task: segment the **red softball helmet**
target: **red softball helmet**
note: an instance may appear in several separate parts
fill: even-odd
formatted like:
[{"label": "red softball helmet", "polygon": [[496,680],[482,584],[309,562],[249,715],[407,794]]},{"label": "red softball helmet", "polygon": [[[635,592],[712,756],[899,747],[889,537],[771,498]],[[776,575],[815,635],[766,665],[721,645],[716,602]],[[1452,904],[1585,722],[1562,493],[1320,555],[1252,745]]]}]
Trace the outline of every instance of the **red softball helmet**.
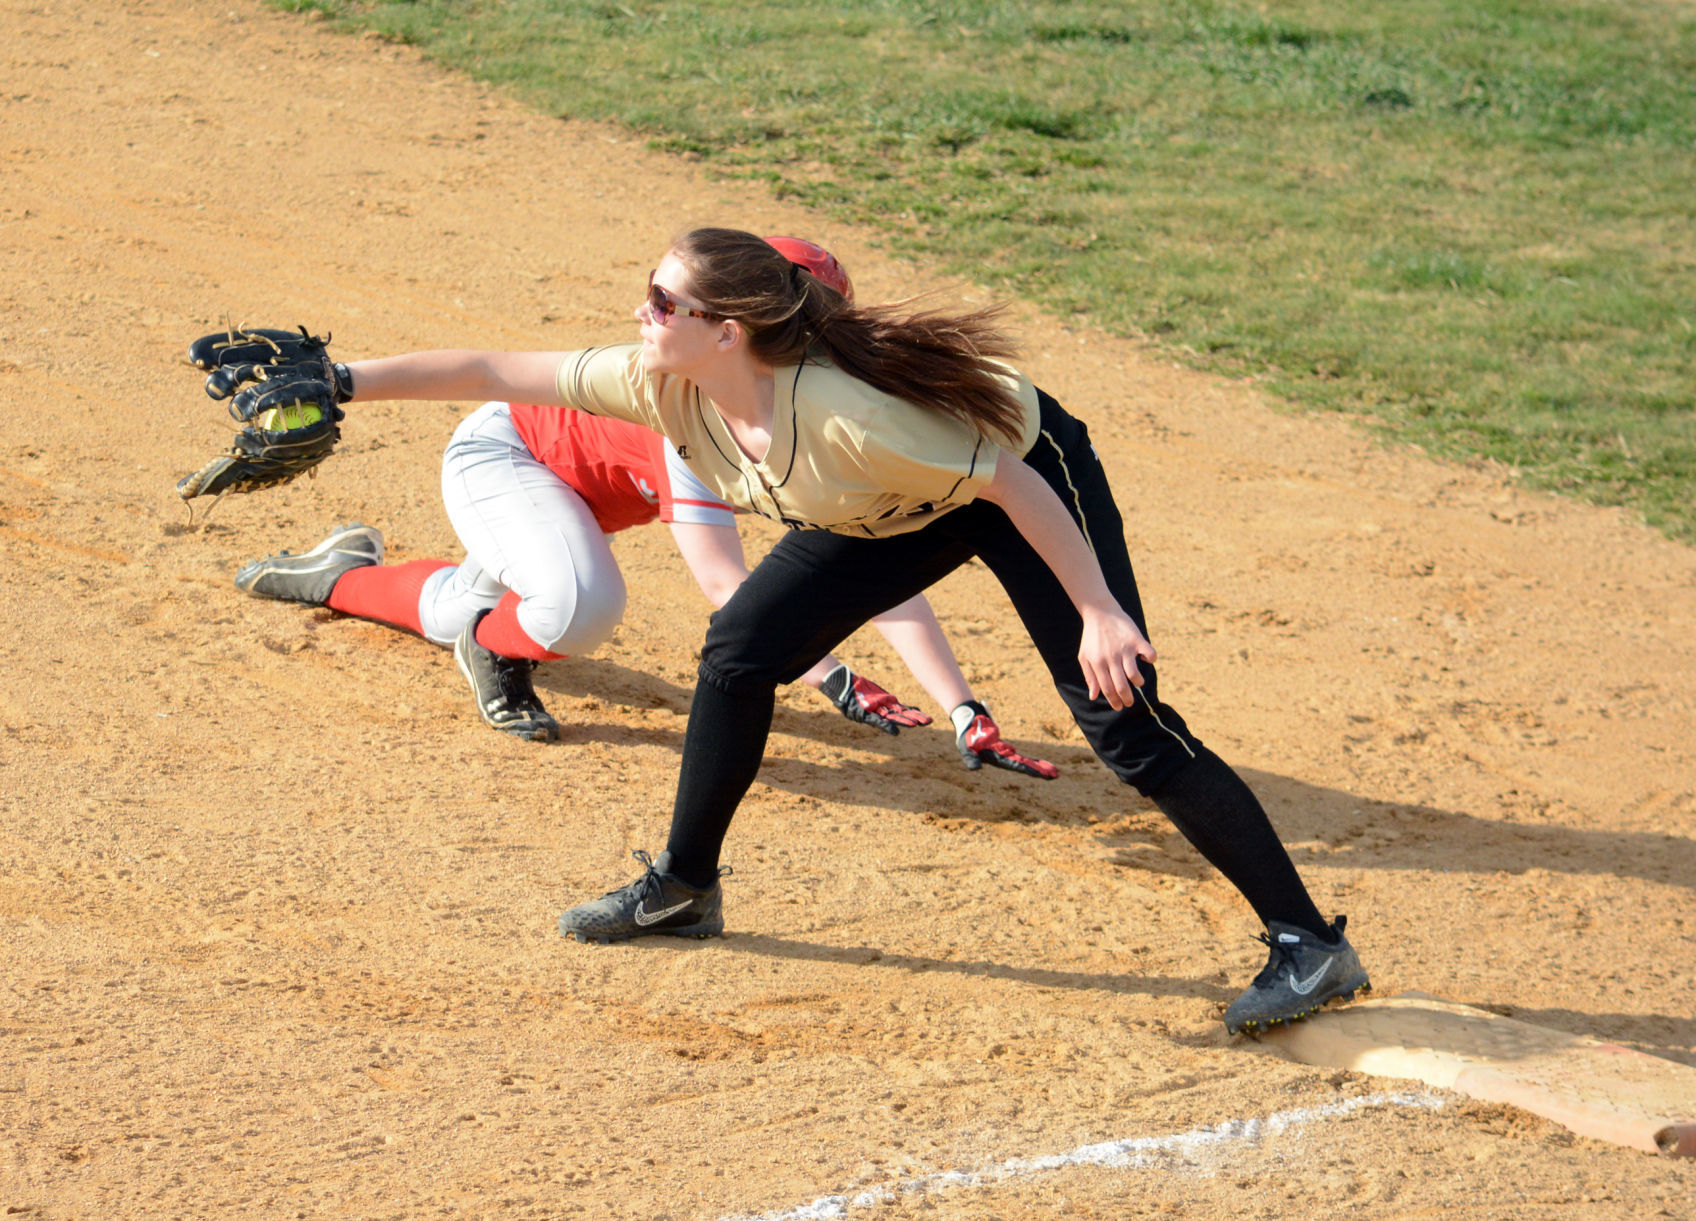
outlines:
[{"label": "red softball helmet", "polygon": [[809,272],[828,287],[852,300],[853,294],[852,283],[846,271],[831,252],[814,242],[789,236],[772,236],[763,239],[791,261]]}]

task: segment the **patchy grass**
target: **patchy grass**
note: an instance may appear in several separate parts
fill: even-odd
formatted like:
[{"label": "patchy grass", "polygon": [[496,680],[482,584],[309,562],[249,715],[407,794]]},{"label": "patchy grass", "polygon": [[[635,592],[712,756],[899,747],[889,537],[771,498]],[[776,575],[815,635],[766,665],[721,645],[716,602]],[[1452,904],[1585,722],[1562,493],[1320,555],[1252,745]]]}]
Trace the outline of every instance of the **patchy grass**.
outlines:
[{"label": "patchy grass", "polygon": [[415,1],[287,0],[282,5],[418,46],[442,63],[505,87],[548,113],[620,122],[665,148],[885,233],[890,246],[1123,333],[1148,336],[1201,367],[1259,378],[1296,404],[1364,413],[1396,435],[1452,456],[1483,455],[1517,467],[1532,483],[1631,508],[1675,536],[1696,541],[1696,233],[1689,204],[1696,160],[1696,16],[1662,0],[1404,0],[1286,0],[1278,6],[1186,0],[832,0]]}]

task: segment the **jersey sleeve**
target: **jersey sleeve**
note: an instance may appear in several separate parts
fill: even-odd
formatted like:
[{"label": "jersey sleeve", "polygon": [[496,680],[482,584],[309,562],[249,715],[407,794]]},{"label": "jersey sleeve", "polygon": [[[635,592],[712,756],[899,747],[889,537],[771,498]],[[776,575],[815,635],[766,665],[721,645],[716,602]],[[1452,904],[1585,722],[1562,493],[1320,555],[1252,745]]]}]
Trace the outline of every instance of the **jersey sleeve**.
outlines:
[{"label": "jersey sleeve", "polygon": [[585,349],[567,353],[556,371],[556,388],[565,405],[600,416],[624,420],[657,430],[664,430],[649,378],[641,367],[639,344],[622,344]]},{"label": "jersey sleeve", "polygon": [[686,465],[671,444],[655,434],[656,466],[663,476],[659,488],[659,517],[661,521],[735,526],[735,513],[732,507],[710,490]]}]

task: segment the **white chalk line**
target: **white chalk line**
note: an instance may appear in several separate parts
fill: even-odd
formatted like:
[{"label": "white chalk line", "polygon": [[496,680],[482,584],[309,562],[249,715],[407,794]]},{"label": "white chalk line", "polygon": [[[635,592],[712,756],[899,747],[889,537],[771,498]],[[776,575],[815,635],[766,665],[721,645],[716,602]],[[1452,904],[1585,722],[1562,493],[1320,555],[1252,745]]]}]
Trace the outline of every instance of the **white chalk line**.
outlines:
[{"label": "white chalk line", "polygon": [[1315,1107],[1279,1112],[1263,1118],[1240,1119],[1172,1135],[1133,1138],[1081,1146],[1067,1152],[1031,1158],[1013,1158],[983,1170],[936,1172],[870,1187],[850,1195],[825,1196],[805,1205],[757,1215],[739,1214],[721,1221],[828,1221],[848,1217],[851,1211],[881,1208],[908,1196],[935,1193],[962,1187],[980,1187],[1078,1166],[1137,1168],[1163,1161],[1183,1164],[1233,1145],[1249,1145],[1321,1120],[1341,1117],[1361,1110],[1391,1107],[1409,1107],[1432,1110],[1443,1108],[1445,1100],[1433,1094],[1399,1092],[1378,1094]]}]

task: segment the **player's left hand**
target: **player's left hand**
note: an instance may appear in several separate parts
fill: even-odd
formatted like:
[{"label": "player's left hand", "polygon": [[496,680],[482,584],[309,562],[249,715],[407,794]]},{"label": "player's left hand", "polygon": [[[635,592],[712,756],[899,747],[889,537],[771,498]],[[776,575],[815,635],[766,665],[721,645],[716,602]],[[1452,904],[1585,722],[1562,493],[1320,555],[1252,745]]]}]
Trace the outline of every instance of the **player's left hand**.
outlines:
[{"label": "player's left hand", "polygon": [[892,735],[898,735],[900,728],[929,725],[933,719],[915,707],[906,705],[895,696],[870,680],[854,674],[844,665],[840,665],[825,678],[820,689],[850,721],[871,726]]},{"label": "player's left hand", "polygon": [[1051,762],[1022,755],[1002,739],[997,725],[983,704],[973,701],[961,706],[972,711],[972,718],[957,732],[956,743],[967,770],[979,770],[984,764],[1044,779],[1057,779],[1060,770]]},{"label": "player's left hand", "polygon": [[1108,611],[1082,610],[1083,626],[1078,659],[1087,684],[1089,699],[1104,698],[1114,710],[1133,705],[1137,690],[1145,680],[1140,668],[1143,661],[1152,664],[1157,660],[1156,652],[1132,619],[1115,606]]}]

